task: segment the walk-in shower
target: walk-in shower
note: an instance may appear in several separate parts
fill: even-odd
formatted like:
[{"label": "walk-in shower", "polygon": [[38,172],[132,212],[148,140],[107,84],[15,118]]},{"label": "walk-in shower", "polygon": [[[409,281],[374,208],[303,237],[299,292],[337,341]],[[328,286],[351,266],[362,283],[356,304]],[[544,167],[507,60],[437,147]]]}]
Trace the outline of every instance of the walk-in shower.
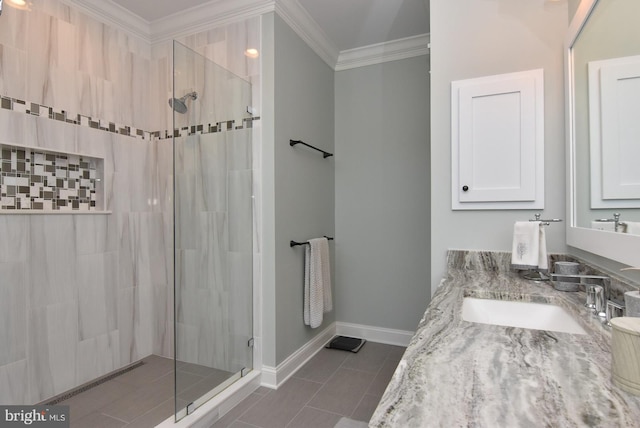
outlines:
[{"label": "walk-in shower", "polygon": [[[33,2],[32,11],[20,9],[4,0],[0,28],[0,51],[5,53],[0,72],[0,268],[0,404],[23,406],[70,406],[70,428],[104,426],[153,426],[169,419],[180,419],[233,383],[219,399],[253,379],[253,280],[252,117],[246,112],[251,103],[251,84],[180,44],[159,46],[156,60],[150,60],[142,44],[133,49],[124,34],[73,10],[69,23],[69,6],[61,0]],[[59,43],[45,43],[50,28],[60,28]],[[57,59],[49,64],[38,64],[41,57]],[[104,70],[118,70],[108,82]],[[24,73],[34,67],[43,73]],[[182,425],[200,416],[198,411]],[[173,75],[173,94],[168,87]]]},{"label": "walk-in shower", "polygon": [[197,98],[197,92],[194,91],[186,94],[180,98],[172,98],[168,100],[169,104],[173,109],[175,111],[181,114],[187,113],[188,108],[186,104],[187,99],[196,100]]}]

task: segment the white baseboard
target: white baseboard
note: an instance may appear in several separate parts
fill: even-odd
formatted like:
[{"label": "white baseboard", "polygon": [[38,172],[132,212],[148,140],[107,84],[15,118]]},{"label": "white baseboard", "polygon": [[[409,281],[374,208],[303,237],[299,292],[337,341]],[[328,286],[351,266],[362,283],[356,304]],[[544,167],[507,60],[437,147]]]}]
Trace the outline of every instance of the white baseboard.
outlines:
[{"label": "white baseboard", "polygon": [[368,341],[406,347],[415,333],[412,331],[407,331],[371,326],[347,323],[340,322],[336,322],[336,334],[345,336],[363,338]]},{"label": "white baseboard", "polygon": [[262,366],[262,374],[261,385],[272,389],[276,389],[283,384],[298,370],[328,343],[331,338],[337,335],[351,336],[352,337],[363,338],[369,341],[406,347],[415,333],[412,331],[407,331],[340,322],[337,322],[332,324],[310,341],[305,344],[276,367],[266,366]]},{"label": "white baseboard", "polygon": [[331,338],[336,335],[336,323],[332,323],[323,331],[296,351],[276,367],[262,366],[262,376],[261,385],[275,390],[283,384],[298,370],[318,352],[322,349]]}]

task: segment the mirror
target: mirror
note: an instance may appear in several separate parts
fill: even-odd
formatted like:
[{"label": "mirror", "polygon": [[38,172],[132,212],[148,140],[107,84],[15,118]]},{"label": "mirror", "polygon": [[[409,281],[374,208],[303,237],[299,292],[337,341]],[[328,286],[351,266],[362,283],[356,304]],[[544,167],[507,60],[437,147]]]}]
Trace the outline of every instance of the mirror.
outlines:
[{"label": "mirror", "polygon": [[[636,231],[636,226],[640,225],[640,121],[638,115],[640,106],[640,0],[582,0],[570,28],[567,43],[566,72],[567,97],[568,177],[570,198],[568,206],[570,223],[567,229],[567,244],[626,264],[640,266],[640,231]],[[620,213],[619,221],[615,220],[614,213]]]}]

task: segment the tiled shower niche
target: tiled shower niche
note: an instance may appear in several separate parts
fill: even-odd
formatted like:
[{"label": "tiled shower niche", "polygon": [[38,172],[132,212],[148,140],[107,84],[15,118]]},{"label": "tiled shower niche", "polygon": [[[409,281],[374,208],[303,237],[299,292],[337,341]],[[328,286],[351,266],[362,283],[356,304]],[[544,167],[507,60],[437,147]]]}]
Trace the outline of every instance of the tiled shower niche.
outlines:
[{"label": "tiled shower niche", "polygon": [[36,212],[84,212],[101,210],[98,201],[103,199],[96,193],[101,191],[100,178],[103,167],[103,159],[76,154],[47,151],[41,149],[0,144],[0,213],[18,210]]}]

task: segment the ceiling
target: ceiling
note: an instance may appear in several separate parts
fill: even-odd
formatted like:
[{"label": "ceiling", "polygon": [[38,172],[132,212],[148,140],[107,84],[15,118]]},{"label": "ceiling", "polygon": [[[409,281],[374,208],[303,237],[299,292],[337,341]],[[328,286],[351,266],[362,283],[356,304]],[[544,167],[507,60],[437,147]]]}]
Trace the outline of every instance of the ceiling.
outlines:
[{"label": "ceiling", "polygon": [[[426,0],[297,0],[324,32],[329,40],[341,51],[357,48],[423,34],[429,33],[429,12]],[[214,3],[219,0],[110,0],[147,21],[152,22],[206,3]]]}]

